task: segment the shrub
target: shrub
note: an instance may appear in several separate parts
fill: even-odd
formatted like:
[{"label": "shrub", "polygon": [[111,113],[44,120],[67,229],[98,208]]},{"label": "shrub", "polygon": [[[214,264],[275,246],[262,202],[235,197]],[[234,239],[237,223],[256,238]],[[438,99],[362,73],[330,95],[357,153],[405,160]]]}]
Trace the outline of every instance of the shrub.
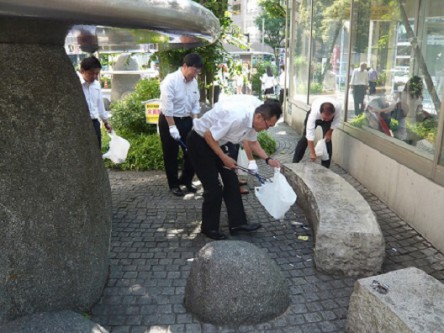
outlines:
[{"label": "shrub", "polygon": [[350,125],[354,126],[355,127],[361,128],[364,126],[362,125],[367,125],[367,119],[365,113],[363,113],[355,117],[350,121]]},{"label": "shrub", "polygon": [[[159,135],[155,134],[148,135],[146,134],[140,134],[124,138],[129,141],[131,145],[125,163],[119,164],[115,164],[106,158],[105,163],[105,167],[120,170],[135,170],[139,171],[146,170],[164,170],[163,160],[163,156],[160,139]],[[103,130],[102,135],[102,154],[109,150],[109,137]]]},{"label": "shrub", "polygon": [[134,135],[138,135],[142,133],[149,134],[154,134],[156,131],[156,127],[146,123],[144,104],[141,102],[151,99],[159,98],[160,94],[160,84],[158,79],[142,79],[137,84],[134,92],[125,98],[111,105],[112,117],[112,126],[120,135],[127,137]]},{"label": "shrub", "polygon": [[433,144],[435,143],[438,130],[438,126],[437,119],[433,118],[428,118],[421,122],[417,122],[413,125],[409,124],[408,125],[409,130],[413,132],[417,137],[425,139],[429,142]]},{"label": "shrub", "polygon": [[[163,163],[163,155],[161,147],[160,138],[157,133],[157,129],[156,125],[146,123],[144,106],[143,102],[147,100],[159,98],[160,94],[160,84],[158,79],[142,79],[137,84],[134,92],[125,98],[111,105],[112,115],[111,119],[113,128],[117,134],[123,137],[130,142],[131,146],[125,163],[117,165],[108,160],[105,161],[105,166],[110,168],[122,170],[160,170],[164,168]],[[109,136],[104,132],[102,133],[103,143],[102,153],[106,152],[109,148]]]},{"label": "shrub", "polygon": [[257,135],[258,141],[267,154],[268,155],[272,155],[276,150],[276,141],[270,136],[268,132],[264,131],[262,131]]}]

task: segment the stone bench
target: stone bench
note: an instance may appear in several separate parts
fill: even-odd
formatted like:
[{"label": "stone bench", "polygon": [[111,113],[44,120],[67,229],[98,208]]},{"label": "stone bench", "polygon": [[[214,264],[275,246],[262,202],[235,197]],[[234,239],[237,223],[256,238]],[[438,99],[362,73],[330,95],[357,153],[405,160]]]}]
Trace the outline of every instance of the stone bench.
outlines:
[{"label": "stone bench", "polygon": [[[352,333],[381,332],[411,333],[415,332],[420,333],[424,332],[431,333],[444,332],[444,284],[417,268],[411,267],[376,276],[364,278],[356,281],[352,295],[350,299],[347,322],[347,332]],[[380,292],[373,281],[387,286],[387,292]]]},{"label": "stone bench", "polygon": [[297,194],[297,203],[304,211],[309,222],[313,226],[315,240],[314,261],[318,270],[333,274],[343,274],[348,276],[361,275],[365,276],[377,274],[380,270],[384,259],[385,251],[385,242],[375,215],[366,201],[357,190],[341,177],[330,170],[318,164],[310,162],[285,164],[281,170]]}]

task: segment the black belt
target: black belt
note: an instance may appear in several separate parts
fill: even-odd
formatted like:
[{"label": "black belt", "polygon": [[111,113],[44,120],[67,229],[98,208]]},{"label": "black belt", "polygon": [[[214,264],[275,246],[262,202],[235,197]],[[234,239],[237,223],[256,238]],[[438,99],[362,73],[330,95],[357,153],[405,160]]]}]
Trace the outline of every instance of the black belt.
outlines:
[{"label": "black belt", "polygon": [[[189,115],[185,116],[173,116],[174,119],[177,120],[175,119],[179,120],[182,119],[191,118],[191,116]],[[162,113],[159,115],[162,117],[167,117]]]}]

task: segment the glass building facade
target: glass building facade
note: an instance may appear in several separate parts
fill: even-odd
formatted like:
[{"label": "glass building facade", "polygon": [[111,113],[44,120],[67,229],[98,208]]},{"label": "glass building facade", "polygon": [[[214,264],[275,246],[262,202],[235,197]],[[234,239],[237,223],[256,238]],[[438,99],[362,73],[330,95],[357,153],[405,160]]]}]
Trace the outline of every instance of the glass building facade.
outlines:
[{"label": "glass building facade", "polygon": [[[290,80],[285,120],[301,132],[305,115],[316,98],[323,96],[333,96],[343,104],[342,124],[335,134],[334,160],[365,184],[365,175],[359,172],[357,158],[368,158],[368,162],[373,168],[399,178],[393,171],[394,166],[406,168],[416,176],[425,178],[428,182],[426,187],[421,179],[421,191],[434,196],[429,199],[436,205],[444,205],[444,117],[442,104],[444,88],[444,8],[442,0],[290,0],[288,4],[289,20],[288,73]],[[402,207],[390,193],[394,190],[383,185],[374,185],[380,188],[369,189],[399,211]],[[350,149],[358,144],[366,150],[367,156],[363,157]],[[436,225],[423,230],[423,234],[437,232]],[[401,181],[390,186],[402,187]],[[378,175],[378,171],[372,170],[368,174]],[[408,191],[417,191],[413,184]],[[378,163],[369,161],[373,158],[378,159]],[[391,179],[381,176],[390,184]],[[434,224],[444,224],[442,219]],[[365,86],[360,82],[365,78]]]}]

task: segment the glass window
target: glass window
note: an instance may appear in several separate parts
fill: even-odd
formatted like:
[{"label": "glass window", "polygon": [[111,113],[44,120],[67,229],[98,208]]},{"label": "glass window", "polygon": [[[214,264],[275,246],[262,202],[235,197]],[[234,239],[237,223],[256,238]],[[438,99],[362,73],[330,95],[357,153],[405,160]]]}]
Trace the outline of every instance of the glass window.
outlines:
[{"label": "glass window", "polygon": [[290,90],[289,95],[298,100],[305,102],[307,102],[309,64],[310,46],[311,5],[311,0],[301,0],[300,2],[296,2],[293,12],[294,17],[293,18],[294,21],[292,35],[291,63],[290,78]]},{"label": "glass window", "polygon": [[314,6],[312,54],[310,76],[310,94],[309,102],[311,103],[318,97],[328,95],[333,96],[344,102],[346,84],[348,79],[347,66],[350,23],[349,21],[350,13],[350,9],[349,5],[345,5],[343,1],[332,1],[329,6],[325,6],[325,1],[321,0],[316,0],[313,2]]},{"label": "glass window", "polygon": [[350,94],[347,117],[352,125],[362,127],[402,145],[408,144],[424,156],[433,159],[435,151],[438,119],[441,106],[440,93],[444,87],[444,11],[441,0],[431,0],[427,1],[407,0],[402,2],[382,0],[370,0],[372,1],[355,2],[355,9],[352,21],[353,32],[351,38],[351,67]]}]

